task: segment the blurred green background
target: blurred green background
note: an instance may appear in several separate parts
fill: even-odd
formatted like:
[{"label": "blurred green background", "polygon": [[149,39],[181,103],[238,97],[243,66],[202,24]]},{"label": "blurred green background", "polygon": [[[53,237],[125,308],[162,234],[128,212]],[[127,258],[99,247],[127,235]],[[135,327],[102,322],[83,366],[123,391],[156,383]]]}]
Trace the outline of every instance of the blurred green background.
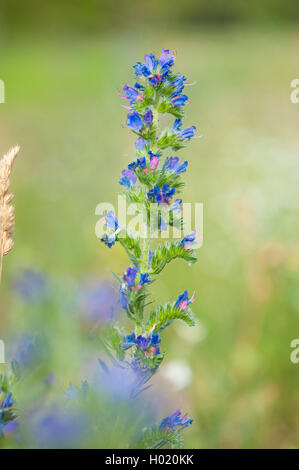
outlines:
[{"label": "blurred green background", "polygon": [[[24,322],[16,310],[12,280],[22,268],[30,266],[43,271],[57,280],[79,280],[87,276],[110,277],[110,270],[121,273],[127,267],[127,259],[119,246],[109,251],[95,237],[95,206],[102,201],[117,202],[119,173],[134,157],[134,140],[125,127],[125,111],[117,92],[121,84],[133,82],[132,65],[147,52],[158,52],[163,47],[177,49],[176,69],[197,84],[188,90],[190,98],[185,123],[198,126],[202,138],[191,143],[180,155],[190,161],[184,200],[204,203],[204,245],[198,252],[200,262],[192,269],[180,263],[169,265],[152,291],[162,302],[174,298],[186,288],[197,295],[194,309],[200,324],[192,331],[177,325],[164,336],[164,345],[168,355],[155,386],[165,387],[175,407],[187,410],[196,422],[185,434],[187,447],[298,447],[299,435],[298,383],[299,367],[290,362],[290,341],[299,336],[299,302],[298,181],[299,147],[298,132],[299,106],[290,101],[290,82],[299,75],[298,3],[273,1],[231,2],[187,0],[183,2],[59,1],[48,2],[1,0],[1,77],[6,87],[6,103],[0,105],[1,153],[18,142],[22,150],[15,164],[12,181],[16,214],[15,248],[4,260],[4,277],[0,296],[0,337],[5,339],[7,328],[18,329]],[[179,359],[192,371],[192,381],[180,389],[162,373],[167,363]]]}]

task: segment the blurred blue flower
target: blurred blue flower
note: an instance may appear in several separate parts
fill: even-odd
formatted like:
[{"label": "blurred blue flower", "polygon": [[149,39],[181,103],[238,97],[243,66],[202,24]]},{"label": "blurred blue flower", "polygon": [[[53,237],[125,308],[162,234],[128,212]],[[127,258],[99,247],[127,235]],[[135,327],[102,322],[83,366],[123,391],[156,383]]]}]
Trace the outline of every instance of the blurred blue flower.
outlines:
[{"label": "blurred blue flower", "polygon": [[90,323],[106,323],[117,317],[119,313],[118,302],[118,296],[114,286],[109,282],[95,279],[84,282],[79,291],[79,299],[80,315],[81,319]]},{"label": "blurred blue flower", "polygon": [[17,292],[22,299],[29,302],[34,302],[43,300],[48,292],[48,282],[46,277],[41,273],[32,269],[25,269],[19,273],[16,277],[14,281],[14,285]]},{"label": "blurred blue flower", "polygon": [[136,150],[142,150],[144,149],[146,144],[147,144],[147,140],[146,142],[142,137],[140,137],[136,140],[135,145]]},{"label": "blurred blue flower", "polygon": [[45,410],[33,418],[30,424],[30,429],[39,448],[76,448],[82,446],[82,443],[88,429],[88,423],[87,416],[80,412],[62,408],[56,407]]},{"label": "blurred blue flower", "polygon": [[82,381],[80,389],[74,386],[73,386],[72,382],[70,382],[65,394],[64,398],[69,399],[67,400],[75,401],[79,399],[79,398],[83,398],[86,397],[89,391],[89,385],[86,379]]},{"label": "blurred blue flower", "polygon": [[131,368],[124,368],[114,365],[108,368],[97,368],[94,372],[92,383],[92,390],[95,389],[107,396],[112,402],[117,400],[117,402],[130,400],[131,396],[134,391],[136,387],[136,376]]},{"label": "blurred blue flower", "polygon": [[16,420],[10,421],[6,423],[1,420],[1,416],[0,419],[0,438],[2,434],[8,437],[12,437],[15,434],[19,427],[19,423]]},{"label": "blurred blue flower", "polygon": [[149,253],[148,266],[149,269],[151,267],[152,259],[155,253],[155,251],[151,251],[150,249]]},{"label": "blurred blue flower", "polygon": [[123,309],[126,309],[128,305],[128,299],[126,293],[122,287],[121,285],[119,292],[119,303]]},{"label": "blurred blue flower", "polygon": [[36,335],[23,335],[16,341],[11,353],[12,359],[12,364],[22,369],[29,369],[42,360],[48,350],[48,346],[47,342],[43,339]]},{"label": "blurred blue flower", "polygon": [[0,408],[3,409],[11,408],[13,406],[14,402],[14,401],[12,397],[12,392],[8,392],[0,404]]}]

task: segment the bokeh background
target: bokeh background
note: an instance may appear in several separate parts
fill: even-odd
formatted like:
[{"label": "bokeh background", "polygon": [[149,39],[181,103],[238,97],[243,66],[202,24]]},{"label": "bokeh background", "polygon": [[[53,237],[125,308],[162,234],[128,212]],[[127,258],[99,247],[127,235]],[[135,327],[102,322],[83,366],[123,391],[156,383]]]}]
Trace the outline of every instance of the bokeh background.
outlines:
[{"label": "bokeh background", "polygon": [[[197,84],[189,89],[190,103],[186,110],[186,124],[198,126],[202,138],[194,140],[180,154],[191,162],[186,177],[185,201],[204,202],[204,244],[198,252],[200,262],[192,268],[180,263],[169,265],[152,291],[162,302],[174,298],[186,288],[197,295],[194,309],[200,324],[192,330],[179,324],[171,327],[163,339],[167,357],[151,393],[162,388],[168,397],[164,415],[180,407],[194,417],[194,424],[185,434],[185,447],[299,447],[299,418],[298,395],[299,366],[290,362],[290,341],[299,336],[299,293],[298,190],[299,140],[298,136],[299,106],[290,101],[290,82],[299,76],[298,2],[256,0],[249,2],[209,0],[161,1],[80,1],[54,0],[50,2],[1,0],[0,21],[1,78],[6,85],[6,103],[0,105],[0,132],[2,153],[18,142],[22,147],[14,168],[12,183],[16,213],[15,248],[5,259],[3,282],[0,288],[0,337],[8,342],[12,333],[28,332],[38,325],[51,330],[56,347],[51,366],[63,376],[62,390],[77,373],[75,340],[70,341],[70,332],[80,336],[74,325],[77,317],[59,315],[59,311],[70,310],[75,292],[92,279],[93,285],[112,278],[110,270],[121,273],[127,267],[127,259],[119,247],[110,250],[99,243],[95,235],[95,206],[102,201],[117,202],[119,173],[133,157],[134,140],[125,127],[125,113],[117,92],[121,84],[133,82],[132,65],[147,52],[158,51],[163,47],[177,49],[176,69]],[[55,298],[42,304],[20,300],[15,281],[28,268],[43,273],[54,285]]]}]

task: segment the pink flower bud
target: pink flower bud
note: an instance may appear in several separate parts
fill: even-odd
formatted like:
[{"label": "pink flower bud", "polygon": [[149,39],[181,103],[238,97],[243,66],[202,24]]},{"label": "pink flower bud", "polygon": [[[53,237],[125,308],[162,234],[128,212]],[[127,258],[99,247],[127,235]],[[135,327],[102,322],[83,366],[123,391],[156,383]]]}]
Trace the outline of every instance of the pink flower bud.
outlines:
[{"label": "pink flower bud", "polygon": [[155,156],[155,157],[152,158],[150,162],[150,168],[152,169],[156,169],[158,167],[159,163],[159,158]]}]

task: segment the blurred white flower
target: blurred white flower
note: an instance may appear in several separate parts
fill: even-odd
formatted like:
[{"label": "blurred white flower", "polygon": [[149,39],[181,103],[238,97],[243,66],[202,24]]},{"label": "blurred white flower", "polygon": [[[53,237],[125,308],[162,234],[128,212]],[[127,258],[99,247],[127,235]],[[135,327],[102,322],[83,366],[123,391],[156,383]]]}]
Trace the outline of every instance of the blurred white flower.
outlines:
[{"label": "blurred white flower", "polygon": [[167,380],[178,390],[180,390],[188,386],[192,381],[192,372],[191,368],[187,362],[183,359],[174,360],[169,362],[166,366],[161,369],[161,373],[163,377]]}]

